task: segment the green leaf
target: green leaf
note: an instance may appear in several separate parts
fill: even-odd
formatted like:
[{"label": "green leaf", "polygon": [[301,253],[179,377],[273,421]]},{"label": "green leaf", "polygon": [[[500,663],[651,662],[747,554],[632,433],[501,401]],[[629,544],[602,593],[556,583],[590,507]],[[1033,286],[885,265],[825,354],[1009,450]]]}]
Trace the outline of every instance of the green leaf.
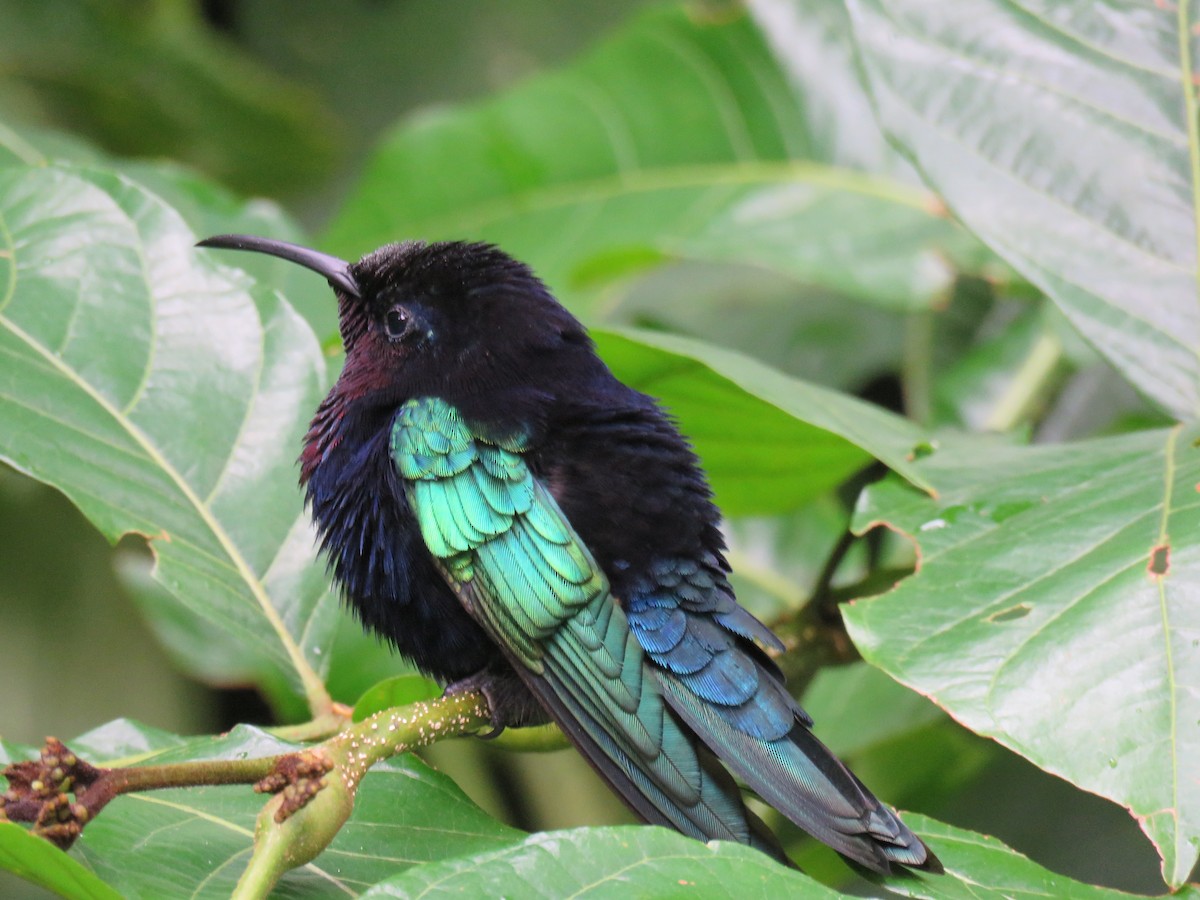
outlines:
[{"label": "green leaf", "polygon": [[803,707],[815,721],[815,734],[840,757],[852,756],[875,744],[899,738],[943,720],[944,716],[927,699],[897,683],[872,666],[860,662],[842,666],[822,668],[802,697]]},{"label": "green leaf", "polygon": [[905,321],[910,314],[847,301],[846,297],[821,287],[803,287],[769,272],[695,263],[652,272],[637,282],[612,310],[611,320],[705,340],[747,354],[790,375],[854,394],[883,374],[897,370],[902,362]]},{"label": "green leaf", "polygon": [[920,179],[898,152],[890,146],[878,124],[855,55],[855,48],[844,0],[748,0],[748,8],[785,75],[811,138],[814,158],[870,172],[890,174],[907,183],[918,184]]},{"label": "green leaf", "polygon": [[483,104],[427,113],[400,126],[381,146],[326,237],[332,249],[351,257],[400,238],[491,240],[527,263],[579,312],[612,282],[677,259],[760,265],[796,279],[830,286],[859,299],[900,308],[924,307],[943,294],[955,276],[955,260],[973,268],[983,264],[978,245],[944,215],[930,194],[898,182],[830,165],[817,154],[816,140],[757,31],[745,15],[708,19],[674,8],[658,8],[639,17],[586,57],[561,71],[538,78]]},{"label": "green leaf", "polygon": [[789,377],[746,356],[711,345],[657,332],[592,330],[601,354],[621,381],[661,399],[696,448],[709,475],[721,507],[729,516],[787,511],[839,484],[874,456],[926,490],[931,484],[907,457],[922,438],[919,429],[910,422],[860,400]]},{"label": "green leaf", "polygon": [[43,129],[26,127],[18,129],[0,119],[0,165],[44,165],[52,159],[86,165],[97,164],[104,161],[104,154],[86,142],[75,137]]},{"label": "green leaf", "polygon": [[[222,233],[246,233],[304,244],[305,237],[278,205],[263,199],[247,200],[171,161],[142,162],[110,157],[98,149],[74,138],[48,131],[25,128],[18,131],[0,121],[0,165],[22,165],[43,166],[56,161],[116,171],[160,197],[178,213],[198,237]],[[336,303],[328,287],[301,267],[267,255],[246,254],[231,263],[253,275],[263,285],[279,289],[310,324],[319,337],[337,334]]]},{"label": "green leaf", "polygon": [[[308,239],[295,223],[274,203],[261,199],[246,200],[201,176],[172,163],[116,161],[111,166],[161,198],[179,214],[197,236],[231,233],[251,234],[304,244]],[[337,312],[336,299],[326,283],[299,266],[265,254],[241,254],[236,260],[225,261],[226,265],[249,272],[262,287],[276,289],[283,293],[289,303],[310,325],[320,340],[337,333]]]},{"label": "green leaf", "polygon": [[[947,872],[941,876],[919,875],[884,879],[887,889],[905,896],[941,900],[1010,900],[1056,898],[1067,900],[1132,900],[1140,895],[1085,884],[1047,870],[994,838],[956,828],[918,814],[907,813],[905,822],[933,847],[945,866]],[[1175,900],[1195,900],[1200,894],[1196,887],[1191,886],[1169,896]]]},{"label": "green leaf", "polygon": [[[107,170],[128,178],[172,207],[196,236],[227,232],[251,233],[304,243],[303,234],[276,205],[262,200],[246,201],[174,164],[112,160],[94,148],[54,133],[34,130],[15,131],[0,124],[0,165],[45,167],[64,162],[86,162],[89,170]],[[223,617],[195,603],[181,603],[174,594],[144,575],[142,561],[121,553],[117,566],[130,592],[173,657],[192,676],[220,685],[256,683],[268,693],[277,713],[286,719],[304,716],[303,701],[284,677],[267,677],[260,654],[248,653],[244,642],[230,639]],[[321,601],[324,613],[320,627],[311,620],[308,633],[314,642],[305,649],[335,699],[352,703],[366,687],[405,668],[405,664],[387,647],[337,610],[337,600],[330,596]],[[336,304],[327,286],[300,267],[267,256],[244,254],[220,263],[232,263],[252,275],[263,297],[271,287],[280,290],[319,334],[336,334]],[[275,468],[271,474],[299,503],[294,464]],[[101,357],[111,349],[94,341],[87,346]],[[111,284],[106,290],[115,295],[125,287]],[[312,411],[296,413],[303,420]],[[197,299],[197,309],[209,301]],[[281,433],[280,441],[295,440]]]},{"label": "green leaf", "polygon": [[406,705],[419,701],[433,699],[442,695],[443,691],[440,685],[428,678],[415,674],[405,674],[392,677],[376,684],[363,693],[354,706],[353,721],[359,722],[378,712],[394,707]]},{"label": "green leaf", "polygon": [[[122,893],[130,896],[218,898],[229,897],[250,855],[255,819],[265,800],[245,785],[164,790],[117,797],[86,829],[70,854]],[[416,864],[499,848],[517,842],[523,834],[493,820],[471,803],[449,779],[429,768],[416,757],[407,754],[373,768],[360,786],[353,814],[328,849],[309,864],[285,875],[273,896],[297,897],[357,894],[378,881]],[[298,748],[251,727],[239,726],[225,737],[185,739],[119,720],[67,744],[97,763],[109,758],[137,758],[138,762],[160,764],[210,759],[235,759],[276,755]]]},{"label": "green leaf", "polygon": [[190,4],[164,0],[99,3],[86,0],[24,0],[6,5],[4,30],[0,30],[0,55],[7,61],[0,85],[0,100],[34,118],[85,134],[115,154],[171,157],[195,164],[225,182],[248,191],[271,193],[304,187],[329,170],[337,154],[340,129],[317,98],[214,37]]},{"label": "green leaf", "polygon": [[0,868],[70,900],[120,900],[120,895],[77,861],[42,838],[33,836],[29,831],[13,823],[0,821]]},{"label": "green leaf", "polygon": [[857,530],[882,522],[913,537],[922,556],[918,573],[881,598],[853,602],[843,611],[850,633],[866,659],[933,700],[974,731],[994,738],[1044,768],[1130,809],[1163,858],[1163,876],[1173,887],[1183,883],[1200,854],[1200,784],[1194,777],[1200,757],[1200,652],[1196,651],[1200,627],[1200,545],[1190,537],[1200,531],[1200,456],[1196,432],[1170,429],[1060,446],[1021,447],[977,439],[947,442],[915,466],[940,487],[935,501],[890,478],[866,490],[855,516]]},{"label": "green leaf", "polygon": [[1154,4],[1133,0],[1047,4],[1030,0],[973,0],[935,5],[915,0],[849,0],[855,33],[883,126],[967,226],[1058,304],[1079,331],[1141,391],[1176,416],[1193,420],[1200,411],[1200,306],[1197,302],[1197,193],[1200,188],[1200,145],[1195,63],[1200,42],[1195,29],[1200,8],[1195,0]]},{"label": "green leaf", "polygon": [[633,896],[679,896],[743,900],[750,897],[834,898],[843,896],[798,872],[782,867],[760,852],[741,845],[722,842],[703,843],[661,828],[629,826],[558,831],[532,835],[521,843],[502,850],[443,863],[420,866],[376,886],[363,895],[368,898],[402,897],[527,896],[624,899]]},{"label": "green leaf", "polygon": [[320,400],[325,376],[323,360],[309,327],[277,294],[252,288],[190,248],[196,236],[159,198],[122,176],[96,169],[46,165],[0,168],[0,412],[0,459],[64,492],[111,541],[133,531],[147,537],[157,560],[156,577],[183,604],[244,649],[254,668],[284,679],[317,709],[329,703],[319,674],[326,666],[320,645],[342,615],[314,555],[312,531],[295,485],[294,457],[309,416]]},{"label": "green leaf", "polygon": [[[728,546],[725,556],[732,567],[731,580],[739,602],[766,623],[789,619],[808,602],[813,586],[827,559],[847,527],[848,514],[842,502],[833,494],[825,494],[784,516],[727,518],[722,527]],[[845,561],[839,572],[859,572],[862,556],[853,554],[855,558]]]}]

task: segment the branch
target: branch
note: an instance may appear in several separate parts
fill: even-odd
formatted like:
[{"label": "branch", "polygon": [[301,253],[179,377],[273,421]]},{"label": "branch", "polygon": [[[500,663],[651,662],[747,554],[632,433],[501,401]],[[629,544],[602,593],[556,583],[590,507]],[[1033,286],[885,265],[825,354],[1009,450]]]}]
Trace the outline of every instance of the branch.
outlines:
[{"label": "branch", "polygon": [[858,582],[834,588],[832,582],[838,568],[852,545],[862,538],[847,530],[832,551],[823,568],[808,602],[794,614],[773,624],[773,628],[784,642],[786,649],[776,660],[787,679],[788,687],[794,696],[801,696],[822,666],[851,664],[861,658],[846,632],[840,611],[841,604],[857,598],[884,593],[913,571],[911,567],[875,569]]},{"label": "branch", "polygon": [[33,832],[66,851],[80,835],[84,826],[95,818],[110,801],[121,794],[167,788],[245,783],[253,783],[267,776],[282,757],[241,760],[202,761],[173,764],[108,768],[95,767],[81,759],[57,738],[48,736],[38,760],[14,763],[3,769],[3,775],[9,780],[9,788],[0,797],[0,820],[34,823]]},{"label": "branch", "polygon": [[352,811],[355,792],[369,768],[381,760],[448,738],[473,734],[492,726],[486,699],[478,692],[462,692],[383,711],[338,734],[312,750],[291,755],[294,766],[304,769],[296,781],[290,772],[280,771],[258,783],[256,789],[277,793],[258,815],[253,855],[234,892],[235,900],[266,897],[284,872],[312,861],[334,838]]},{"label": "branch", "polygon": [[1030,348],[1025,358],[1014,373],[1009,384],[988,416],[983,426],[984,431],[1007,432],[1033,417],[1035,411],[1044,404],[1051,389],[1060,378],[1063,366],[1064,350],[1058,336],[1049,331],[1043,331]]},{"label": "branch", "polygon": [[[234,895],[241,898],[264,897],[287,870],[310,862],[332,840],[352,812],[355,793],[367,771],[379,761],[443,739],[469,735],[492,727],[486,700],[481,693],[464,692],[383,711],[356,725],[347,726],[318,745],[290,753],[257,759],[205,760],[170,764],[104,768],[88,764],[57,739],[48,737],[39,759],[11,764],[2,771],[10,786],[0,797],[0,820],[34,823],[32,831],[65,850],[71,846],[85,828],[113,798],[122,794],[170,788],[252,783],[257,791],[274,795],[259,815],[252,857]],[[329,721],[320,726],[328,732]]]}]

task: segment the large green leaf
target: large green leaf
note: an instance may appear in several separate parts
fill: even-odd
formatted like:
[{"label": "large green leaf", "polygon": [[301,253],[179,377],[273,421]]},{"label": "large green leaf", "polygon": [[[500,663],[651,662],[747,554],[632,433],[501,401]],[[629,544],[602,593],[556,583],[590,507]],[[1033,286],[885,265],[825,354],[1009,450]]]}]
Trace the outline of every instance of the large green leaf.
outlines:
[{"label": "large green leaf", "polygon": [[886,139],[877,122],[858,64],[845,0],[748,0],[747,6],[790,85],[799,112],[813,141],[813,158],[870,172],[890,174],[907,183],[920,183],[917,175]]},{"label": "large green leaf", "polygon": [[[165,202],[182,217],[193,235],[240,232],[304,242],[299,230],[277,206],[265,201],[246,201],[175,164],[115,161],[89,145],[49,132],[26,130],[19,133],[0,123],[0,165],[41,168],[57,163],[71,162],[124,175]],[[267,691],[278,713],[293,718],[304,715],[303,700],[284,677],[267,676],[260,654],[249,652],[244,642],[231,638],[221,612],[194,602],[186,603],[161,585],[144,577],[140,561],[123,554],[118,559],[118,571],[124,576],[125,584],[178,664],[195,677],[217,684],[256,683]],[[352,703],[366,687],[405,668],[404,663],[345,615],[309,622],[313,663],[336,699]],[[327,286],[300,267],[266,256],[245,255],[234,260],[255,279],[264,297],[268,288],[278,288],[321,336],[336,330],[336,305]],[[295,492],[295,470],[278,466],[272,474]],[[99,355],[110,353],[110,348],[94,342],[88,346]],[[330,608],[337,606],[331,597],[321,601]],[[109,291],[119,293],[124,287],[115,284]]]},{"label": "large green leaf", "polygon": [[612,309],[612,320],[707,340],[744,353],[794,376],[851,393],[861,390],[875,379],[899,369],[903,356],[906,312],[847,302],[844,296],[817,286],[801,286],[768,272],[697,263],[666,268],[639,279]]},{"label": "large green leaf", "polygon": [[25,828],[0,820],[0,870],[8,871],[71,900],[120,900],[120,895],[77,861],[59,850],[42,838],[33,836]]},{"label": "large green leaf", "polygon": [[[106,883],[130,897],[229,897],[250,856],[256,817],[265,799],[245,785],[142,792],[116,798],[86,829],[69,854]],[[286,874],[272,896],[283,898],[357,895],[376,882],[416,864],[499,848],[520,841],[522,833],[494,821],[470,802],[452,782],[409,754],[374,767],[360,785],[353,814],[328,848],[314,862]],[[209,759],[236,759],[275,755],[295,748],[258,730],[240,725],[225,737],[186,739],[120,720],[68,743],[92,762],[135,756],[140,763],[165,763]]]},{"label": "large green leaf", "polygon": [[[174,162],[164,160],[149,162],[112,157],[76,138],[50,131],[28,128],[16,130],[0,120],[0,165],[42,166],[52,162],[64,162],[117,171],[160,197],[180,215],[196,235],[205,236],[220,233],[247,233],[304,243],[306,238],[278,205],[263,199],[245,199]],[[282,290],[292,306],[305,317],[321,340],[337,332],[336,304],[326,285],[299,266],[264,254],[239,260],[240,268],[253,274],[261,284]]]},{"label": "large green leaf", "polygon": [[61,165],[0,168],[0,415],[0,459],[64,491],[111,541],[132,531],[147,536],[157,560],[156,576],[190,612],[214,624],[245,651],[253,669],[285,679],[316,705],[324,704],[322,644],[342,614],[314,557],[312,532],[295,485],[294,458],[308,418],[319,401],[325,375],[322,356],[309,328],[279,296],[233,276],[190,248],[195,236],[164,202],[126,178],[106,171]]},{"label": "large green leaf", "polygon": [[[304,244],[308,239],[289,217],[275,204],[262,199],[246,200],[189,170],[171,163],[116,160],[110,166],[161,198],[180,215],[196,235],[205,236],[222,233],[241,233],[272,237]],[[337,311],[334,296],[326,284],[301,267],[280,259],[261,254],[246,254],[247,258],[238,260],[238,267],[252,274],[261,286],[277,289],[282,292],[291,306],[304,317],[322,342],[337,334]]]},{"label": "large green leaf", "polygon": [[602,356],[621,380],[662,400],[698,451],[724,511],[731,515],[786,511],[830,489],[875,457],[925,489],[931,485],[910,462],[911,451],[923,440],[920,430],[907,420],[852,397],[786,376],[752,358],[708,344],[658,332],[597,330],[593,333]]},{"label": "large green leaf", "polygon": [[884,597],[853,602],[844,613],[852,637],[867,659],[932,699],[973,730],[993,737],[1046,769],[1129,808],[1162,855],[1164,878],[1175,887],[1186,879],[1200,851],[1200,693],[1200,545],[1193,539],[1200,529],[1200,456],[1196,432],[1171,429],[1061,446],[1021,447],[981,440],[950,442],[916,464],[941,490],[936,501],[891,478],[867,490],[855,515],[858,529],[881,521],[912,536],[920,548],[919,572]]},{"label": "large green leaf", "polygon": [[377,885],[364,896],[371,898],[428,898],[472,896],[625,898],[634,897],[697,897],[736,900],[759,897],[835,898],[843,896],[800,873],[780,866],[762,853],[740,845],[722,842],[705,844],[661,828],[628,826],[561,831],[534,835],[509,848],[443,863],[424,865]]},{"label": "large green leaf", "polygon": [[1022,274],[1052,297],[1076,326],[1140,390],[1176,416],[1192,420],[1200,411],[1200,305],[1197,301],[1197,192],[1200,188],[1200,111],[1196,99],[1197,22],[1200,5],[1194,0],[1166,3],[1120,0],[1099,4],[1085,0],[962,0],[938,5],[912,0],[848,0],[856,36],[884,129],[909,153],[926,178],[964,222]]},{"label": "large green leaf", "polygon": [[691,259],[762,265],[802,281],[826,284],[858,298],[905,308],[926,306],[945,291],[956,271],[951,259],[978,266],[978,246],[944,215],[930,194],[898,182],[827,164],[777,65],[747,16],[708,18],[676,8],[659,9],[641,16],[585,58],[562,71],[538,78],[481,105],[427,113],[402,125],[381,146],[327,236],[332,249],[354,257],[390,241],[409,239],[490,239],[531,264],[560,296],[578,306],[613,280],[670,260]]},{"label": "large green leaf", "polygon": [[[1062,900],[1134,900],[1138,895],[1078,882],[1043,868],[994,838],[960,829],[917,814],[906,814],[905,821],[935,849],[946,868],[946,875],[891,878],[884,881],[888,889],[907,896],[935,900],[1042,900],[1047,897]],[[1169,895],[1177,900],[1196,900],[1200,893],[1194,886]]]}]

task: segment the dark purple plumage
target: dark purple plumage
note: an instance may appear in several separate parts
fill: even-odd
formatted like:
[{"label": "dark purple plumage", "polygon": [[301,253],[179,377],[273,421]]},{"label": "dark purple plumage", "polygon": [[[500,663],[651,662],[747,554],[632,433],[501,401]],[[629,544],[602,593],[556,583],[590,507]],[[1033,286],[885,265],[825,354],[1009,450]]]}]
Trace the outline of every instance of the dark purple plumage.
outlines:
[{"label": "dark purple plumage", "polygon": [[[649,491],[658,479],[643,465],[615,466],[617,454],[678,454],[677,467],[688,468],[692,457],[650,400],[619,383],[599,360],[584,329],[549,294],[529,270],[493,248],[482,245],[406,243],[383,248],[350,268],[368,303],[340,297],[341,334],[347,354],[343,374],[317,412],[301,457],[301,476],[334,573],[359,617],[428,674],[445,682],[459,681],[489,665],[504,667],[503,656],[469,616],[434,567],[411,520],[386,444],[396,409],[411,396],[438,396],[498,433],[518,430],[530,436],[532,468],[576,515],[572,524],[597,538],[593,552],[620,536],[620,524],[602,513],[617,494],[577,477],[579,465],[612,466],[612,490]],[[390,367],[398,354],[368,323],[399,297],[424,321],[426,353],[408,362],[401,380]],[[663,424],[658,445],[627,440],[652,417]],[[488,334],[508,333],[516,316],[529,318],[510,345],[493,346]],[[557,390],[548,391],[529,363],[548,369]]]},{"label": "dark purple plumage", "polygon": [[[693,452],[656,401],[620,383],[598,357],[586,332],[527,268],[492,246],[460,243],[389,245],[353,264],[261,239],[227,236],[204,243],[283,255],[324,274],[338,290],[342,337],[347,355],[343,373],[314,418],[301,458],[301,475],[332,571],[358,616],[424,671],[447,683],[482,688],[498,725],[520,725],[553,717],[618,793],[645,818],[699,836],[739,840],[778,854],[777,845],[747,810],[714,754],[789,818],[848,857],[881,872],[894,863],[936,871],[937,859],[809,731],[812,722],[785,690],[779,671],[762,648],[782,648],[770,631],[737,604],[728,582],[718,512]],[[471,548],[500,540],[522,522],[529,494],[508,492],[529,475],[549,496],[539,516],[561,516],[607,582],[597,595],[563,582],[568,612],[550,631],[518,632],[561,601],[522,599],[520,586],[551,570],[553,527],[539,526],[505,547],[527,547],[521,560],[470,553],[476,568],[511,559],[512,569],[456,576],[450,549],[435,555],[412,507],[415,476],[446,485],[445,527],[426,517],[447,534],[475,535]],[[428,441],[409,423],[450,410]],[[500,472],[501,446],[520,455],[516,474]],[[396,429],[404,427],[404,455],[397,456]],[[530,645],[545,653],[542,663],[527,660]],[[473,482],[445,481],[463,471]]]}]

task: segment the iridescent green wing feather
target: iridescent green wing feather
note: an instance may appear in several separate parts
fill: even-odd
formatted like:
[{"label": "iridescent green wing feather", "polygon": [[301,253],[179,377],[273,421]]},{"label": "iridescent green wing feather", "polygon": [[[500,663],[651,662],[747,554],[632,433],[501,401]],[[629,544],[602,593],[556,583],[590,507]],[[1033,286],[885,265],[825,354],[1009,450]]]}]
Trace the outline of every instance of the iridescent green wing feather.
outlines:
[{"label": "iridescent green wing feather", "polygon": [[648,821],[670,825],[695,837],[728,839],[763,846],[734,785],[724,772],[700,755],[691,737],[664,704],[643,652],[609,591],[608,581],[547,490],[534,478],[522,456],[523,438],[490,436],[470,427],[452,406],[434,397],[408,401],[398,413],[391,437],[391,452],[428,550],[465,607],[504,651],[521,676],[592,765]]}]

